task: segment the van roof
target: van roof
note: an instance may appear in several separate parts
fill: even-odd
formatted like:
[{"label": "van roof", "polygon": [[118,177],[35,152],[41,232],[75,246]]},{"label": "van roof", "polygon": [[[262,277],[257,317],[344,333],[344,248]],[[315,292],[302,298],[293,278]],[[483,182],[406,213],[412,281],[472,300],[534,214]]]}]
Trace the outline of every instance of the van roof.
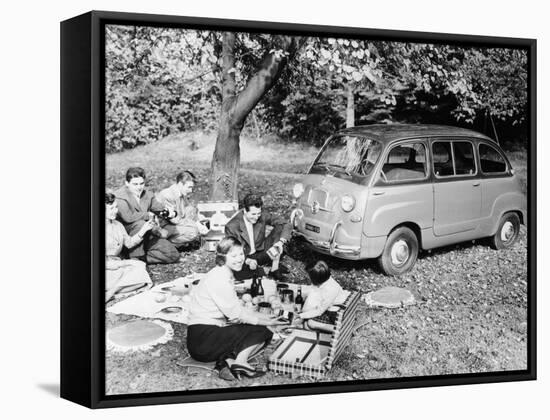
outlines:
[{"label": "van roof", "polygon": [[489,142],[496,143],[493,139],[475,131],[467,129],[450,126],[423,124],[374,124],[376,125],[355,126],[338,131],[338,134],[353,134],[367,136],[382,143],[388,143],[395,140],[427,136],[432,137],[441,137],[454,136],[476,138],[491,141]]}]

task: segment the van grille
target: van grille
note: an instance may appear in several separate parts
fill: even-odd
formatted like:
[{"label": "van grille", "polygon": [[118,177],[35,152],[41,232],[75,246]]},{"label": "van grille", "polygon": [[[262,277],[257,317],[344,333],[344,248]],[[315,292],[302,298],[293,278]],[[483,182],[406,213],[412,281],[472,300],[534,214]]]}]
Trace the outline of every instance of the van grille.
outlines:
[{"label": "van grille", "polygon": [[328,193],[324,190],[313,188],[315,189],[312,189],[309,195],[308,204],[312,204],[313,202],[317,201],[322,208],[327,208]]}]

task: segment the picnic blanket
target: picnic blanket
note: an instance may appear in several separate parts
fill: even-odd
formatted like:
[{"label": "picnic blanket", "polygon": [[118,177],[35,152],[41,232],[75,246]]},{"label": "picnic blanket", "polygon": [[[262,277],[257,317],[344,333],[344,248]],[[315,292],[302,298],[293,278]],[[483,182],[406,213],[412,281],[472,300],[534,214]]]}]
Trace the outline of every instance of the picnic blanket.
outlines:
[{"label": "picnic blanket", "polygon": [[[143,318],[160,319],[172,322],[187,324],[188,320],[190,299],[189,294],[193,287],[193,283],[196,283],[206,275],[205,273],[193,273],[188,276],[177,278],[171,281],[157,285],[150,289],[129,297],[107,308],[108,312],[119,314],[135,315]],[[262,282],[266,297],[276,293],[276,281],[265,278]],[[251,280],[249,279],[235,286],[237,290],[250,288]],[[303,294],[306,297],[311,286],[301,285]],[[297,289],[300,285],[294,284],[289,284],[289,288],[296,293]]]},{"label": "picnic blanket", "polygon": [[177,278],[169,282],[159,284],[148,290],[134,295],[123,300],[107,308],[107,311],[112,313],[134,315],[144,318],[159,319],[186,324],[188,319],[189,303],[190,299],[188,295],[193,286],[193,282],[199,281],[204,277],[205,273],[193,273],[188,276]]},{"label": "picnic blanket", "polygon": [[135,351],[142,350],[148,350],[157,344],[163,344],[169,341],[173,338],[173,330],[171,324],[158,320],[136,320],[127,322],[107,330],[106,337],[107,345],[107,349],[119,352]]}]

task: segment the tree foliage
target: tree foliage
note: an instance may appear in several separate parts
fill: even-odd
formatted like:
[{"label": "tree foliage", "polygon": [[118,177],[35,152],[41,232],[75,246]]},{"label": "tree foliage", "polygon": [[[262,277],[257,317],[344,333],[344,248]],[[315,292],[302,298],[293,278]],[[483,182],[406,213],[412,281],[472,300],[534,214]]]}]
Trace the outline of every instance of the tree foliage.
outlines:
[{"label": "tree foliage", "polygon": [[106,141],[108,150],[118,150],[158,140],[171,133],[193,129],[214,130],[217,116],[220,97],[219,84],[214,74],[216,64],[213,44],[210,39],[210,32],[188,31],[166,28],[119,26],[106,26]]},{"label": "tree foliage", "polygon": [[[474,48],[443,44],[429,44],[365,40],[309,37],[278,74],[278,82],[257,99],[241,123],[257,137],[270,133],[289,140],[320,143],[333,131],[350,124],[350,120],[356,125],[378,122],[414,122],[445,123],[470,126],[489,116],[500,126],[525,127],[527,105],[527,51],[502,48]],[[106,31],[106,126],[107,150],[119,150],[158,140],[171,133],[192,130],[219,131],[223,97],[222,36],[220,32],[162,28],[109,25]],[[235,37],[234,64],[229,70],[234,77],[236,94],[243,91],[257,72],[259,64],[269,55],[285,53],[274,35],[253,33],[237,33]]]}]

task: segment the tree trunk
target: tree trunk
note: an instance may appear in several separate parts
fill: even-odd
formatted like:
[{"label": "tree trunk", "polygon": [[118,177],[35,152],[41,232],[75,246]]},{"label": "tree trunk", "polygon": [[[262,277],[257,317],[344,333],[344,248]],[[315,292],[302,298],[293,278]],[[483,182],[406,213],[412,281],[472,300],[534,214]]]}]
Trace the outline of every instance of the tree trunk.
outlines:
[{"label": "tree trunk", "polygon": [[235,34],[228,31],[223,34],[222,49],[222,107],[217,138],[211,168],[210,199],[220,201],[237,200],[237,190],[238,172],[240,161],[239,139],[242,126],[238,128],[232,118],[235,101],[235,59],[234,55],[235,43]]},{"label": "tree trunk", "polygon": [[355,111],[354,100],[353,85],[351,82],[347,84],[347,90],[346,95],[347,99],[346,120],[346,128],[353,127],[355,124]]},{"label": "tree trunk", "polygon": [[211,180],[210,199],[218,201],[230,201],[238,199],[238,193],[237,189],[238,181],[238,174],[240,163],[240,149],[239,144],[241,128],[235,127],[231,124],[228,113],[224,113],[221,119],[211,166]]},{"label": "tree trunk", "polygon": [[[223,34],[222,49],[222,108],[217,139],[211,166],[210,200],[238,200],[238,180],[240,161],[240,135],[246,118],[263,96],[274,84],[278,79],[288,59],[294,55],[297,49],[305,39],[278,36],[274,36],[274,47],[264,58],[257,72],[251,77],[243,90],[236,96],[235,71],[235,33],[227,32]],[[288,54],[280,54],[281,51]]]}]

